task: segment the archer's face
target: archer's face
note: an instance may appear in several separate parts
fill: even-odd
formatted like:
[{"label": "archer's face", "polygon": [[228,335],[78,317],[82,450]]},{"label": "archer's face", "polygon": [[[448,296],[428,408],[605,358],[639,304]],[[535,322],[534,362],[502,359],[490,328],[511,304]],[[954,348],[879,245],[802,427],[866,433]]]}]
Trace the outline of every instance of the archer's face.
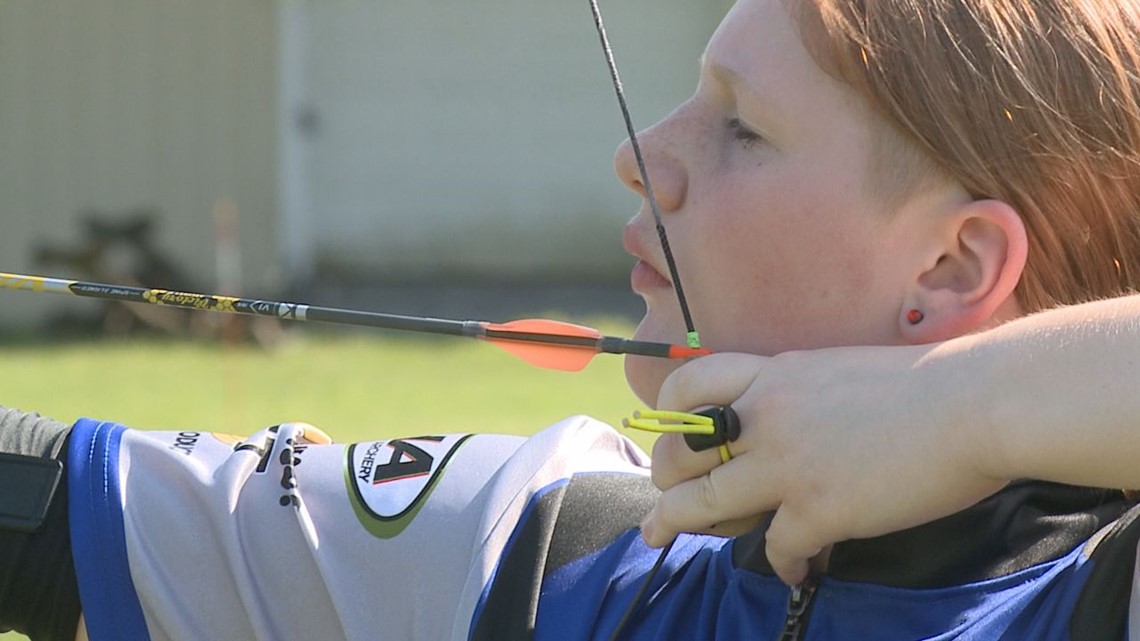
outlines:
[{"label": "archer's face", "polygon": [[[903,257],[914,242],[914,216],[888,210],[870,187],[873,117],[862,98],[821,71],[807,52],[781,0],[740,0],[726,17],[704,51],[696,93],[661,122],[639,134],[639,139],[696,328],[705,348],[770,355],[784,351],[842,345],[903,343],[899,323],[907,285],[915,274]],[[632,288],[645,299],[647,310],[635,338],[684,344],[685,328],[647,200],[625,230],[626,249],[641,259],[631,275]],[[659,359],[628,357],[625,370],[632,388],[645,403],[654,405],[661,382],[677,364]],[[618,176],[631,189],[645,196],[629,142],[619,148],[615,162]]]}]

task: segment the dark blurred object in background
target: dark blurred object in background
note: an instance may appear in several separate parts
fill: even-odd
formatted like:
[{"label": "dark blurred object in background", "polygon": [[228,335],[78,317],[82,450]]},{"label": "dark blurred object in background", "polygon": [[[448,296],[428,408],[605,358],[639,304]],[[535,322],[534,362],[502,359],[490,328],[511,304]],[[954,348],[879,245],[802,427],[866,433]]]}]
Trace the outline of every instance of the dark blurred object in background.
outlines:
[{"label": "dark blurred object in background", "polygon": [[[180,291],[205,292],[209,290],[194,282],[183,269],[168,258],[156,240],[161,219],[157,208],[144,207],[124,212],[111,213],[90,210],[80,213],[81,241],[72,245],[39,242],[34,248],[34,264],[48,275],[86,281]],[[83,306],[92,308],[91,312],[68,311],[57,315],[44,326],[52,334],[101,334],[119,337],[138,334],[203,337],[219,337],[229,341],[251,340],[263,346],[275,345],[282,337],[283,331],[275,319],[215,314],[113,301],[84,301]],[[210,292],[234,295],[238,292]]]}]

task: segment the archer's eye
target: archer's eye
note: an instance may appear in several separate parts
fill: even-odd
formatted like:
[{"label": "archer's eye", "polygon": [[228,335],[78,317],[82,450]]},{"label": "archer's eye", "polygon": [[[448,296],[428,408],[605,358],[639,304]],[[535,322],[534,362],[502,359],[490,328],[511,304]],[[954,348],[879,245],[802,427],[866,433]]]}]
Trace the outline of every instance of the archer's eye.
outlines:
[{"label": "archer's eye", "polygon": [[738,118],[731,118],[725,121],[725,127],[731,134],[734,140],[739,141],[745,149],[749,149],[756,144],[764,141],[764,137],[750,129]]}]

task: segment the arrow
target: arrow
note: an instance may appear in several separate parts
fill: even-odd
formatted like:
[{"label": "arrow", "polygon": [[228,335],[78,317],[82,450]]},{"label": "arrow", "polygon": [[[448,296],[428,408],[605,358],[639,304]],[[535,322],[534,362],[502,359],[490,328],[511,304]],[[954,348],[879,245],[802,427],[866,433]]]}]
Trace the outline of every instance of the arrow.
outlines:
[{"label": "arrow", "polygon": [[543,368],[567,371],[581,371],[597,353],[630,354],[675,359],[683,359],[710,354],[709,350],[662,343],[639,341],[604,335],[590,327],[546,319],[524,319],[502,323],[409,316],[208,294],[87,282],[0,272],[0,288],[67,295],[206,311],[262,316],[286,320],[309,321],[478,338],[491,342],[524,361]]}]

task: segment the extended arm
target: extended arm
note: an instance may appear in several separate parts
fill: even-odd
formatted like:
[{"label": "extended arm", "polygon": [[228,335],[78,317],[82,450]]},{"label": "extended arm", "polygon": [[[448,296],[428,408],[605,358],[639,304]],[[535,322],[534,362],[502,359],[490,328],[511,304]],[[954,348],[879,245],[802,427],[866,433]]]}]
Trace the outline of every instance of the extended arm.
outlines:
[{"label": "extended arm", "polygon": [[1036,314],[988,332],[943,344],[918,365],[929,370],[927,389],[944,419],[942,429],[949,433],[954,425],[977,420],[972,432],[982,472],[1004,478],[1032,478],[1103,487],[1140,488],[1140,393],[1140,296],[1130,296]]}]

